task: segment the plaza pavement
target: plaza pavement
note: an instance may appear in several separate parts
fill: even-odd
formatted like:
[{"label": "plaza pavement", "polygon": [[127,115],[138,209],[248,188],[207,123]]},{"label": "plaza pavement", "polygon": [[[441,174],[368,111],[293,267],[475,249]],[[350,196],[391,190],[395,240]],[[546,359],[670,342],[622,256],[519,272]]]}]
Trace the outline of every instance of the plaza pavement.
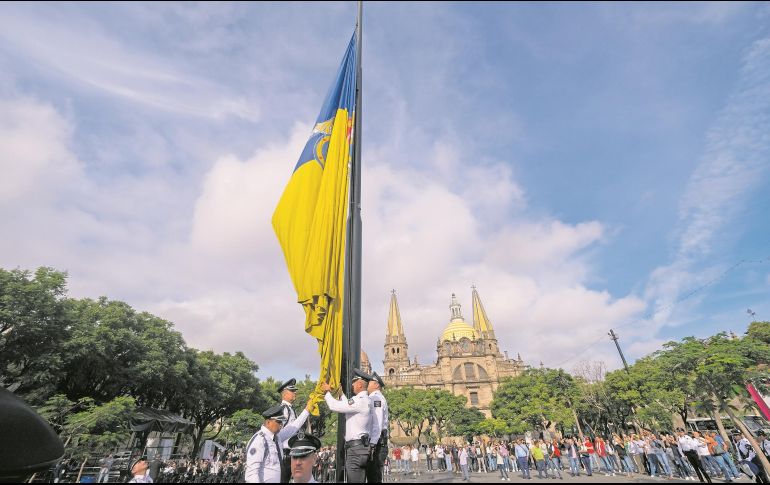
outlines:
[{"label": "plaza pavement", "polygon": [[[603,473],[595,473],[590,478],[584,474],[578,477],[572,477],[567,473],[562,472],[563,480],[550,478],[546,479],[537,478],[537,471],[535,471],[530,480],[524,480],[519,472],[509,473],[510,482],[529,483],[661,483],[700,483],[696,480],[692,481],[677,479],[670,479],[657,477],[653,478],[645,475],[633,475],[629,478],[619,475],[606,477]],[[462,475],[436,471],[434,472],[422,471],[420,475],[416,477],[411,474],[393,473],[386,477],[386,482],[423,483],[463,483]],[[470,473],[470,483],[508,483],[501,480],[499,472],[488,473]],[[755,483],[743,474],[739,479],[732,483]],[[714,478],[712,483],[727,483],[722,479]]]}]

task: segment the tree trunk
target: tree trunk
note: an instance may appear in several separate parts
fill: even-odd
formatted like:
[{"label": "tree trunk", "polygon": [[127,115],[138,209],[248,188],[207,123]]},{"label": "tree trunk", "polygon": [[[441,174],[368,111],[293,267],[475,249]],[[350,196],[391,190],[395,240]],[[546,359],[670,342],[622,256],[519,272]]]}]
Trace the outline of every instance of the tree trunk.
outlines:
[{"label": "tree trunk", "polygon": [[575,409],[571,408],[573,415],[578,431],[580,438],[583,439],[583,433],[578,416]]},{"label": "tree trunk", "polygon": [[749,431],[746,427],[742,420],[736,417],[733,413],[720,397],[719,398],[720,406],[727,414],[748,440],[758,457],[765,471],[765,476],[770,476],[770,463]]}]

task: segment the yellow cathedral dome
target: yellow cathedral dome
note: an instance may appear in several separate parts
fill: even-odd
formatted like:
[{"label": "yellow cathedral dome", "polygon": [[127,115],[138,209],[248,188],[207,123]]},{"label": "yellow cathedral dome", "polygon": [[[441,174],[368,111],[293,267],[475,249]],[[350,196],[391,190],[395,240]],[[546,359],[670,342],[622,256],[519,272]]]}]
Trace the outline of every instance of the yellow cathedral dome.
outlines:
[{"label": "yellow cathedral dome", "polygon": [[470,325],[463,321],[453,321],[443,330],[441,337],[441,342],[446,341],[459,340],[464,337],[473,340],[480,338],[477,331]]}]

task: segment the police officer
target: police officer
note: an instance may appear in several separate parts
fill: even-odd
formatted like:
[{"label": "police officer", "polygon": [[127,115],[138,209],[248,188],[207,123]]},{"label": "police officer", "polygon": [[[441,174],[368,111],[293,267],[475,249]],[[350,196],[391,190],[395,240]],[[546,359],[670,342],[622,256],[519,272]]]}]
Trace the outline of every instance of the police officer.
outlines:
[{"label": "police officer", "polygon": [[319,483],[315,479],[312,474],[313,469],[318,459],[318,451],[321,447],[321,442],[317,437],[301,432],[288,440],[290,448],[291,472],[294,483]]},{"label": "police officer", "polygon": [[372,404],[372,408],[373,412],[371,421],[370,432],[371,441],[370,446],[370,458],[366,472],[367,482],[374,483],[382,483],[384,463],[387,457],[388,449],[388,439],[389,419],[388,404],[381,391],[384,387],[384,383],[381,377],[374,371],[371,380],[368,385],[368,391]]},{"label": "police officer", "polygon": [[[290,425],[298,418],[293,408],[293,403],[296,398],[296,379],[292,378],[281,385],[278,390],[282,400],[281,405],[283,409],[283,413],[285,418],[285,425]],[[291,462],[289,440],[287,439],[281,443],[283,454],[283,463],[281,475],[281,483],[289,483],[291,476]]]},{"label": "police officer", "polygon": [[326,392],[324,398],[331,411],[345,414],[346,423],[345,432],[345,467],[348,483],[363,483],[366,475],[366,468],[369,457],[370,431],[370,422],[373,407],[367,391],[368,383],[372,377],[358,369],[354,369],[354,375],[352,380],[353,398],[347,399],[343,392],[340,400],[334,399],[330,392],[330,385],[326,383],[322,384],[322,389]]},{"label": "police officer", "polygon": [[279,404],[268,409],[261,414],[266,419],[261,428],[251,439],[246,447],[247,459],[245,477],[246,483],[280,483],[282,472],[282,450],[280,443],[297,433],[309,416],[308,406],[291,425],[285,425],[284,408]]}]

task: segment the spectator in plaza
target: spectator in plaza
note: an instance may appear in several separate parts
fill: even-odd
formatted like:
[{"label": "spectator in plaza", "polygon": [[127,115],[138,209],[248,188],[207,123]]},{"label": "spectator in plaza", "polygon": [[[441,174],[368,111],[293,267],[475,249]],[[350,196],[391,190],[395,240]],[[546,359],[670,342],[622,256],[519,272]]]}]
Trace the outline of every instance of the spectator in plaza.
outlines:
[{"label": "spectator in plaza", "polygon": [[[757,433],[757,441],[764,455],[770,460],[770,439],[768,439],[764,430],[759,430]],[[729,452],[728,455],[729,457]]]},{"label": "spectator in plaza", "polygon": [[[721,456],[734,478],[734,479],[738,479],[740,477],[740,473],[737,469],[731,455],[730,451],[731,449],[722,437],[721,435],[713,431],[710,435],[713,440],[721,447],[724,452]],[[760,430],[759,433],[765,433]]]},{"label": "spectator in plaza", "polygon": [[654,434],[650,434],[651,446],[653,452],[658,463],[661,468],[660,473],[661,475],[665,474],[671,480],[673,476],[665,449],[665,444],[659,437]]},{"label": "spectator in plaza", "polygon": [[479,442],[481,443],[477,443],[476,447],[477,457],[479,465],[479,471],[484,473],[488,473],[487,460],[487,454],[486,445],[484,441]]},{"label": "spectator in plaza", "polygon": [[411,459],[413,470],[414,476],[421,476],[420,470],[419,461],[419,449],[417,446],[413,446],[410,450]]},{"label": "spectator in plaza", "polygon": [[444,452],[444,448],[441,444],[435,446],[435,454],[439,471],[442,471],[446,469],[445,456]]},{"label": "spectator in plaza", "polygon": [[710,433],[706,432],[703,437],[707,444],[710,455],[710,460],[715,468],[721,471],[721,475],[723,475],[726,482],[730,482],[739,477],[737,473],[733,474],[724,456],[727,452],[726,448],[715,439],[716,433]]},{"label": "spectator in plaza", "polygon": [[433,470],[433,457],[434,453],[433,448],[432,446],[426,446],[425,450],[426,456],[427,470],[430,472],[434,471]]},{"label": "spectator in plaza", "polygon": [[613,441],[612,446],[615,452],[615,455],[620,465],[621,473],[625,473],[627,477],[630,477],[633,472],[634,467],[630,457],[628,455],[626,445],[621,437],[617,435],[613,435]]},{"label": "spectator in plaza", "polygon": [[570,466],[570,476],[575,477],[580,476],[580,447],[575,443],[574,439],[571,438],[566,441],[566,455],[569,460]]},{"label": "spectator in plaza", "polygon": [[547,470],[548,474],[553,469],[553,477],[556,478],[557,474],[559,479],[563,479],[561,472],[561,453],[560,446],[557,439],[553,439],[551,442],[546,444],[546,452],[545,454]]},{"label": "spectator in plaza", "polygon": [[114,460],[112,454],[109,454],[100,460],[100,469],[99,474],[97,478],[97,483],[106,483],[109,478],[109,473],[112,467]]},{"label": "spectator in plaza", "polygon": [[508,455],[508,451],[506,447],[502,444],[498,444],[495,449],[496,459],[496,468],[500,470],[501,480],[510,481],[507,468],[505,464],[505,459]]},{"label": "spectator in plaza", "polygon": [[591,441],[587,436],[582,442],[579,449],[581,461],[585,469],[588,476],[592,476],[592,472],[591,455],[593,453],[593,449]]},{"label": "spectator in plaza", "polygon": [[444,449],[445,461],[446,471],[451,474],[453,470],[452,465],[452,454],[451,449],[449,449],[445,447]]},{"label": "spectator in plaza", "polygon": [[516,459],[518,466],[522,473],[522,478],[527,479],[531,479],[529,465],[530,452],[528,448],[522,439],[518,439],[514,447],[514,451]]},{"label": "spectator in plaza", "polygon": [[497,471],[497,453],[496,449],[497,445],[494,443],[487,447],[487,462],[488,470],[491,472]]},{"label": "spectator in plaza", "polygon": [[402,455],[401,448],[396,446],[393,450],[393,455],[396,465],[396,472],[401,472],[402,470]]},{"label": "spectator in plaza", "polygon": [[468,454],[468,446],[463,446],[459,452],[459,462],[463,477],[463,481],[469,481],[468,462],[469,455]]},{"label": "spectator in plaza", "polygon": [[609,461],[607,455],[607,449],[605,441],[599,436],[595,437],[594,447],[595,455],[598,459],[601,465],[604,469],[605,476],[610,476],[612,473],[612,469]]},{"label": "spectator in plaza", "polygon": [[712,482],[710,476],[703,467],[698,452],[698,444],[690,434],[685,434],[684,430],[680,428],[678,431],[678,438],[677,440],[680,450],[685,456],[697,475],[700,482],[706,481],[710,484]]},{"label": "spectator in plaza", "polygon": [[734,437],[740,463],[745,464],[749,467],[754,474],[756,483],[768,483],[768,478],[760,460],[747,438],[740,433],[736,433]]},{"label": "spectator in plaza", "polygon": [[545,462],[543,450],[540,446],[540,440],[535,440],[530,448],[530,455],[534,461],[536,468],[538,472],[538,478],[547,478],[547,475],[545,467]]}]

